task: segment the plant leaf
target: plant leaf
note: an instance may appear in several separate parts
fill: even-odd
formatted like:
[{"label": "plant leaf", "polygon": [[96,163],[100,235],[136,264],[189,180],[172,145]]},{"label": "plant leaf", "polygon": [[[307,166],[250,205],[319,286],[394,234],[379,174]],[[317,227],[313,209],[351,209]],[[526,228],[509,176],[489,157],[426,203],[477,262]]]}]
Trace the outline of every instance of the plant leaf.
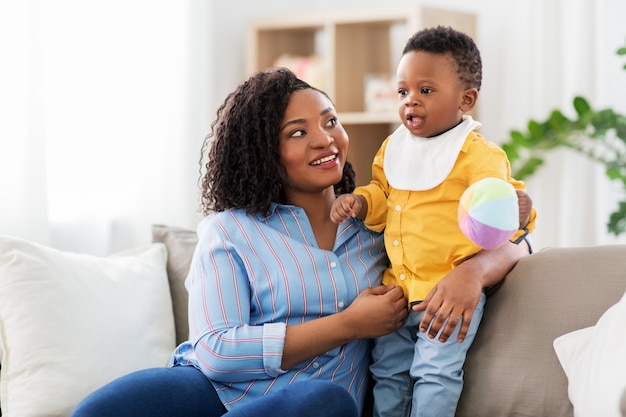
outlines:
[{"label": "plant leaf", "polygon": [[578,115],[581,117],[588,115],[591,113],[591,108],[589,104],[585,98],[578,96],[576,97],[575,97],[573,101],[573,105]]},{"label": "plant leaf", "polygon": [[543,165],[544,161],[542,158],[536,157],[531,157],[514,173],[514,177],[520,180],[523,180],[528,177],[535,173],[538,168]]},{"label": "plant leaf", "polygon": [[626,201],[621,201],[618,206],[618,208],[615,212],[611,213],[607,227],[608,231],[612,233],[617,236],[625,232],[626,230]]},{"label": "plant leaf", "polygon": [[557,110],[553,110],[548,120],[549,127],[559,132],[563,132],[567,130],[570,123],[569,119],[566,118],[561,111]]},{"label": "plant leaf", "polygon": [[538,122],[534,120],[530,120],[528,124],[528,130],[530,134],[530,142],[539,142],[543,140],[546,136],[546,129],[544,129],[543,125]]},{"label": "plant leaf", "polygon": [[530,147],[530,143],[529,145],[527,138],[519,131],[515,130],[510,132],[510,136],[511,138],[512,144],[524,147]]}]

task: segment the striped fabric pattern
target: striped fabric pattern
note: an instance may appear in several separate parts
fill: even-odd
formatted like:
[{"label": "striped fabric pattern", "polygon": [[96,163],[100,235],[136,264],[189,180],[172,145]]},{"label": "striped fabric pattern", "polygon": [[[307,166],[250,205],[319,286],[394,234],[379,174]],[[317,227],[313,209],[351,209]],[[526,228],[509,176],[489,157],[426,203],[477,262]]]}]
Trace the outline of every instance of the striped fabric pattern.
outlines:
[{"label": "striped fabric pattern", "polygon": [[311,359],[287,371],[280,370],[286,326],[303,322],[339,312],[349,306],[353,299],[366,288],[378,284],[387,264],[382,235],[368,230],[358,220],[350,220],[339,226],[333,252],[318,248],[311,226],[303,209],[293,206],[273,205],[269,216],[250,215],[239,209],[211,214],[198,227],[199,240],[186,283],[189,294],[190,341],[180,345],[173,355],[171,365],[195,365],[212,381],[227,408],[249,401],[295,381],[311,379],[331,380],[345,387],[361,407],[368,376],[369,340],[354,341]]}]

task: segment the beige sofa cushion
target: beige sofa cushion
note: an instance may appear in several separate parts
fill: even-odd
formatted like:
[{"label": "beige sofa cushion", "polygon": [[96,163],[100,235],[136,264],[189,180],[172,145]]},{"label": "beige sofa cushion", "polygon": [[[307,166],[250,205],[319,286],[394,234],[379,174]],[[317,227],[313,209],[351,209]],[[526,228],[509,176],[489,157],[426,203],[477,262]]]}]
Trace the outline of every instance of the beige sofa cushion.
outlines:
[{"label": "beige sofa cushion", "polygon": [[177,344],[187,340],[188,336],[188,295],[184,283],[189,270],[191,261],[198,239],[195,231],[173,226],[161,225],[152,225],[152,238],[153,242],[157,242],[164,243],[167,248],[168,255],[167,264],[167,270],[174,313],[176,333],[176,340]]},{"label": "beige sofa cushion", "polygon": [[568,397],[566,377],[553,350],[553,342],[555,338],[571,331],[593,325],[606,310],[618,301],[626,289],[626,245],[610,245],[578,248],[555,248],[545,249],[522,260],[507,277],[501,287],[488,299],[483,321],[465,364],[465,384],[457,412],[460,417],[506,416],[513,417],[571,417],[573,413]]}]

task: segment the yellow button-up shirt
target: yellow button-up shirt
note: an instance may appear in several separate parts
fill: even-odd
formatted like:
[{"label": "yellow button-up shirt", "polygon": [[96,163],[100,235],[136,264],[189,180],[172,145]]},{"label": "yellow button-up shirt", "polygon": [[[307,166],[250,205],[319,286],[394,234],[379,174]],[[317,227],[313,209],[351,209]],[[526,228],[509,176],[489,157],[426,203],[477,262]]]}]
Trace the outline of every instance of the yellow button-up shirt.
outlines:
[{"label": "yellow button-up shirt", "polygon": [[[473,130],[467,137],[451,171],[443,182],[431,189],[419,191],[393,189],[388,183],[384,170],[385,151],[391,135],[385,140],[375,156],[372,168],[372,181],[368,185],[356,188],[355,193],[365,196],[369,209],[364,221],[367,227],[378,232],[384,231],[385,244],[391,265],[383,274],[383,283],[388,284],[392,283],[402,286],[410,302],[423,300],[438,281],[451,271],[454,267],[481,250],[462,233],[458,224],[458,207],[461,196],[468,186],[481,179],[488,177],[502,178],[513,185],[515,189],[525,189],[525,184],[511,177],[510,164],[504,151],[496,145],[486,140]],[[529,232],[535,229],[536,212],[533,208],[527,228]],[[520,230],[513,239],[524,233]]]}]

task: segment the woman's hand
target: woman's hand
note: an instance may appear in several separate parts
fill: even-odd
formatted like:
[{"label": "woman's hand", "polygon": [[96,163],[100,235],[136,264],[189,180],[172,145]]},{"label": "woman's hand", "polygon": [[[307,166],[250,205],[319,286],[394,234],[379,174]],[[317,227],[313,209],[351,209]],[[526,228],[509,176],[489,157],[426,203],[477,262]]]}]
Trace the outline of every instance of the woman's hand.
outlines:
[{"label": "woman's hand", "polygon": [[480,299],[483,288],[482,281],[478,271],[472,268],[472,263],[462,263],[454,269],[434,286],[423,302],[413,307],[413,311],[426,311],[419,327],[420,332],[428,332],[429,338],[435,338],[447,318],[448,321],[439,338],[442,343],[448,340],[460,320],[462,322],[457,341],[462,342],[466,335],[476,307]]},{"label": "woman's hand", "polygon": [[401,287],[393,285],[381,285],[364,290],[342,314],[349,328],[356,332],[353,338],[373,338],[390,333],[401,327],[408,313],[407,306],[408,302]]},{"label": "woman's hand", "polygon": [[491,250],[484,250],[454,268],[451,272],[438,282],[422,303],[412,307],[413,311],[421,311],[425,312],[419,327],[422,332],[428,331],[429,337],[435,338],[445,321],[449,319],[442,331],[439,340],[444,343],[453,332],[459,321],[463,321],[456,341],[462,342],[466,337],[474,311],[479,301],[483,289],[496,284],[502,280],[521,258],[529,254],[529,247],[524,240],[518,245],[508,242],[497,249]]},{"label": "woman's hand", "polygon": [[354,340],[377,337],[397,330],[403,323],[408,313],[407,307],[407,300],[401,288],[393,285],[387,286],[378,286],[364,290],[346,309],[341,312],[303,323],[287,326],[281,368],[286,369],[320,354]]}]

